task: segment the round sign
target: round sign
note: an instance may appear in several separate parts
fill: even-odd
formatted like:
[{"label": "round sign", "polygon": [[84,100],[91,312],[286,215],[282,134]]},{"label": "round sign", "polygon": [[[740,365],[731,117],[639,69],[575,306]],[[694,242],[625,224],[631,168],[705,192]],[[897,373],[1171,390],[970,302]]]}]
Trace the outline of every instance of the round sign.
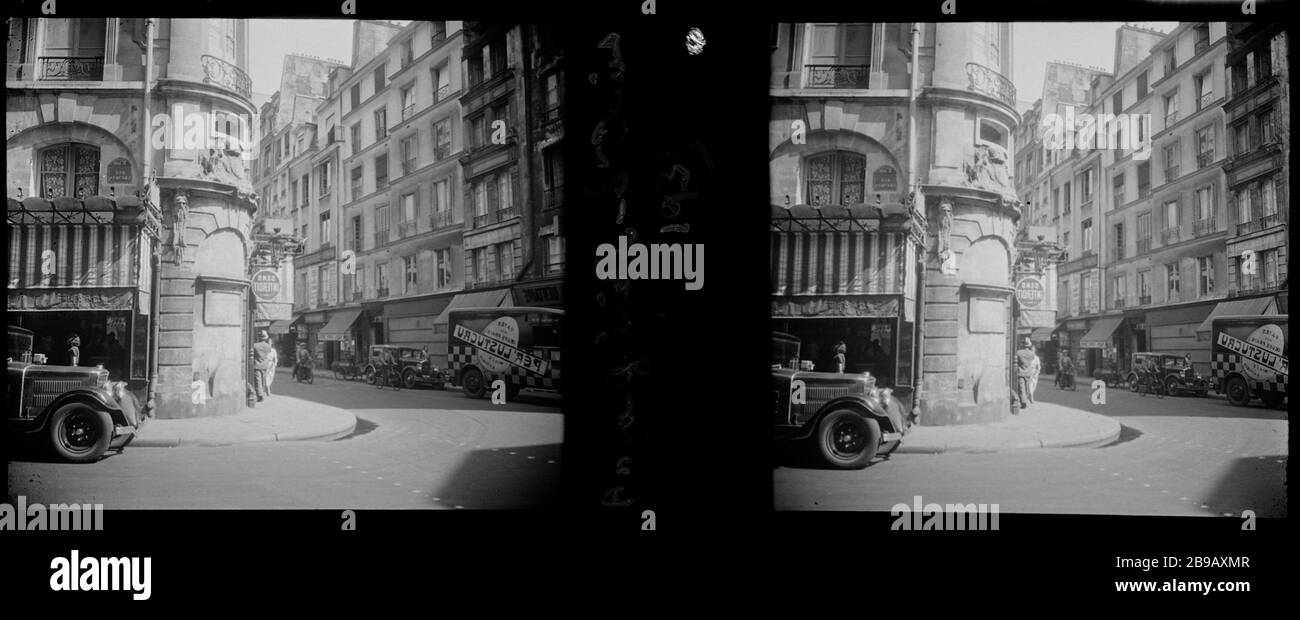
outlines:
[{"label": "round sign", "polygon": [[1017,283],[1015,293],[1018,300],[1022,306],[1033,308],[1038,307],[1042,302],[1044,298],[1044,290],[1041,281],[1036,278],[1024,278]]},{"label": "round sign", "polygon": [[274,271],[268,269],[264,269],[255,273],[252,278],[252,290],[256,298],[261,301],[274,301],[280,293],[281,283],[279,275]]},{"label": "round sign", "polygon": [[[519,341],[519,327],[515,318],[506,316],[496,319],[483,330],[484,335],[514,347],[518,347]],[[510,366],[506,360],[498,356],[486,352],[481,349],[476,349],[476,356],[478,364],[491,372],[501,374],[506,373]]]},{"label": "round sign", "polygon": [[[1281,327],[1275,324],[1268,324],[1255,329],[1247,339],[1248,343],[1258,347],[1278,357],[1282,357],[1285,335]],[[1267,382],[1276,381],[1278,373],[1271,360],[1255,361],[1243,355],[1242,360],[1243,370],[1250,379],[1257,382]]]}]

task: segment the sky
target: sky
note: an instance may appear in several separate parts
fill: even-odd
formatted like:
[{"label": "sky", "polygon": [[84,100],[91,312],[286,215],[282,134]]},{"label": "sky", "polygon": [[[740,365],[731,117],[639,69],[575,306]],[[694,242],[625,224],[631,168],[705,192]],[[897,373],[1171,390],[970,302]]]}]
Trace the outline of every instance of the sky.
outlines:
[{"label": "sky", "polygon": [[353,20],[252,19],[250,23],[250,52],[249,75],[252,81],[253,103],[259,108],[279,89],[285,55],[290,53],[310,55],[350,63],[351,56]]},{"label": "sky", "polygon": [[[1114,70],[1115,31],[1125,22],[1016,22],[1013,27],[1013,81],[1016,87],[1019,111],[1027,110],[1042,94],[1042,85],[1047,61],[1065,61],[1087,66],[1096,66],[1109,72]],[[1129,22],[1135,25],[1169,33],[1177,26],[1179,22]]]}]

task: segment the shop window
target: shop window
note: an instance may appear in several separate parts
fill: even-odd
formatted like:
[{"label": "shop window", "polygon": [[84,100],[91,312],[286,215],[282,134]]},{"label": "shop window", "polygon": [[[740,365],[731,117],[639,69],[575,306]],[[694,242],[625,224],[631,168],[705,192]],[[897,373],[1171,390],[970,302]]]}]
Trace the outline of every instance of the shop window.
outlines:
[{"label": "shop window", "polygon": [[805,160],[804,168],[807,185],[807,204],[818,206],[836,205],[847,206],[864,203],[865,199],[865,178],[866,160],[864,156],[844,151],[835,151],[811,156]]},{"label": "shop window", "polygon": [[99,191],[100,161],[100,151],[98,147],[85,144],[70,143],[49,147],[39,151],[41,197],[48,199],[63,197],[73,197],[82,198],[98,195]]}]

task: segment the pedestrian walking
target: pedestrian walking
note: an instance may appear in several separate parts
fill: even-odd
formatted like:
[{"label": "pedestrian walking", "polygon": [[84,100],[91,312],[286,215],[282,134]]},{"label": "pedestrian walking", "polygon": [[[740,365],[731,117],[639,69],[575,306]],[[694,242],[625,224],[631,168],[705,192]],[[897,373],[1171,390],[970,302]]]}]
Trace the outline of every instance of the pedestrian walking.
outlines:
[{"label": "pedestrian walking", "polygon": [[253,345],[255,388],[257,401],[263,401],[265,397],[269,395],[267,379],[268,374],[274,370],[270,363],[271,357],[275,352],[269,341],[269,335],[263,332],[258,342]]},{"label": "pedestrian walking", "polygon": [[1029,349],[1033,356],[1032,364],[1030,369],[1031,373],[1028,384],[1029,396],[1029,403],[1034,403],[1036,390],[1042,369],[1041,359],[1033,349],[1031,344]]},{"label": "pedestrian walking", "polygon": [[[268,397],[271,393],[271,387],[276,376],[276,371],[278,367],[278,351],[272,343],[269,355],[269,370],[267,374],[266,390]],[[269,334],[264,329],[261,337],[269,343]]]},{"label": "pedestrian walking", "polygon": [[1032,349],[1032,344],[1028,337],[1022,340],[1022,348],[1016,352],[1017,386],[1017,394],[1021,411],[1025,409],[1031,401],[1030,391],[1028,387],[1036,357]]}]

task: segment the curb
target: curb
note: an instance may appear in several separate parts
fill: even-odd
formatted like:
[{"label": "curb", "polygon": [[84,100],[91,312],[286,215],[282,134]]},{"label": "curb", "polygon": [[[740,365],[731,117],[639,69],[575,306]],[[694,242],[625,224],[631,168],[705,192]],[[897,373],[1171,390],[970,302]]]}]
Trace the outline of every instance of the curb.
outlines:
[{"label": "curb", "polygon": [[1118,438],[1122,430],[1120,423],[1108,418],[1102,429],[1070,437],[1045,440],[1037,436],[1019,440],[993,441],[985,443],[975,442],[963,444],[951,443],[923,443],[909,446],[905,436],[903,443],[892,453],[899,454],[938,454],[948,452],[971,453],[987,453],[1042,448],[1093,447],[1100,447],[1113,442]]},{"label": "curb", "polygon": [[208,447],[227,446],[236,444],[293,441],[321,440],[326,441],[340,438],[354,432],[357,422],[355,415],[349,415],[350,419],[346,424],[336,424],[329,427],[298,431],[288,431],[280,433],[270,432],[262,432],[240,436],[219,439],[208,437],[201,438],[193,437],[178,437],[134,438],[126,445],[133,447],[169,448],[174,447]]}]

